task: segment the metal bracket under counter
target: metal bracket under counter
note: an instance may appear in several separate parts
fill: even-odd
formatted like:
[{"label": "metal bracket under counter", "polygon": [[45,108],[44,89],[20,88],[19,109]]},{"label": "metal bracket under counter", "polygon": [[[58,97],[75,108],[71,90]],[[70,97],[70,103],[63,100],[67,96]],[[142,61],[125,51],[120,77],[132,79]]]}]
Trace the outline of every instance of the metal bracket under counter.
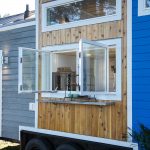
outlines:
[{"label": "metal bracket under counter", "polygon": [[76,101],[62,100],[43,100],[45,99],[38,101],[40,102],[47,103],[62,104],[69,104],[84,105],[92,105],[103,106],[107,106],[115,104],[115,102],[111,102],[107,101],[109,102],[105,101],[106,102],[102,101],[91,102],[89,101]]}]

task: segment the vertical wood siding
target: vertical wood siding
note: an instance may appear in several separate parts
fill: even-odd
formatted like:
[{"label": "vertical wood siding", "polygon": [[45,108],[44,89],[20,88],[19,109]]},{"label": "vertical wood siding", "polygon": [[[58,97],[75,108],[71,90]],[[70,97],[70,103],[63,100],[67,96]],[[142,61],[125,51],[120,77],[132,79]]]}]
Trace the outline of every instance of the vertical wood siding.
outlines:
[{"label": "vertical wood siding", "polygon": [[[39,47],[51,45],[59,45],[79,42],[79,38],[85,38],[91,40],[111,39],[116,38],[122,38],[122,50],[121,48],[122,54],[122,98],[121,102],[117,102],[111,106],[98,106],[82,105],[62,104],[58,104],[39,102],[39,109],[38,116],[39,114],[38,127],[41,128],[69,132],[74,133],[94,136],[122,140],[126,140],[127,128],[127,108],[126,110],[127,104],[127,65],[126,67],[127,62],[126,58],[127,54],[127,41],[126,37],[127,33],[127,21],[126,17],[127,7],[127,0],[122,0],[122,20],[120,21],[109,22],[100,24],[90,25],[79,27],[62,30],[48,32],[42,33],[41,30],[41,22],[39,25],[40,44]],[[40,23],[41,21],[41,8],[39,12],[40,14]],[[40,9],[42,2],[47,2],[40,0]]]},{"label": "vertical wood siding", "polygon": [[18,139],[19,131],[19,125],[35,126],[34,125],[34,112],[30,112],[29,109],[29,104],[30,102],[34,102],[34,95],[32,94],[18,94],[18,47],[28,47],[35,48],[35,26],[31,26],[29,27],[21,28],[8,31],[0,32],[0,49],[3,50],[3,54],[4,56],[8,56],[9,60],[9,64],[5,66],[3,64],[2,77],[2,136],[7,138]]}]

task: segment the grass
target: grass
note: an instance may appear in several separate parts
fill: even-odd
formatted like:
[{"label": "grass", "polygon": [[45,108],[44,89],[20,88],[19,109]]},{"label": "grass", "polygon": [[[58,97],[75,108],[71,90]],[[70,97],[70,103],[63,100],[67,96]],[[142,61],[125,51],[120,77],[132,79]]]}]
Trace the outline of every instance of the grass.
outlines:
[{"label": "grass", "polygon": [[8,141],[0,140],[0,150],[20,150],[20,145],[17,143],[10,142]]}]

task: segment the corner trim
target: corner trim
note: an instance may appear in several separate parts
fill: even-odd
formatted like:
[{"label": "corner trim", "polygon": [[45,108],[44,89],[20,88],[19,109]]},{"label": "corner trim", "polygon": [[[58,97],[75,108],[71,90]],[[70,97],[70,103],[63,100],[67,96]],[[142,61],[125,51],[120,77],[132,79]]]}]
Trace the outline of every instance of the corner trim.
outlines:
[{"label": "corner trim", "polygon": [[[36,15],[35,19],[36,17],[35,23],[36,21],[36,49],[39,49],[39,6],[40,0],[35,0],[35,17]],[[38,126],[38,94],[35,94],[35,128],[39,127]],[[38,80],[38,75],[34,78],[37,78],[35,79],[37,84]],[[36,69],[36,74],[38,74],[38,72]],[[38,65],[38,62],[36,62],[36,65]]]},{"label": "corner trim", "polygon": [[0,137],[2,137],[2,50],[0,50]]},{"label": "corner trim", "polygon": [[[127,0],[127,40],[128,38],[127,43],[127,127],[131,129],[131,130],[127,129],[127,133],[132,132],[132,1],[131,0]],[[131,141],[132,139],[131,135],[129,138],[128,136],[128,141]]]}]

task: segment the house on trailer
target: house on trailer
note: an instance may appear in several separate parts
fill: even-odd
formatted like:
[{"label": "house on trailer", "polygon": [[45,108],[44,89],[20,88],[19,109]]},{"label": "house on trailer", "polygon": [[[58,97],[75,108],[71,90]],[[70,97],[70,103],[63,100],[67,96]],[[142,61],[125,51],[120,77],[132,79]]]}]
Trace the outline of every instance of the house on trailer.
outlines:
[{"label": "house on trailer", "polygon": [[[21,143],[23,148],[31,147],[36,137],[47,138],[56,150],[61,150],[65,142],[71,143],[73,139],[78,139],[80,144],[87,150],[91,150],[96,144],[87,145],[81,140],[92,142],[102,143],[123,146],[130,149],[137,149],[130,143],[126,142],[131,140],[128,136],[128,127],[135,130],[138,126],[138,123],[142,123],[149,127],[150,126],[149,117],[149,70],[149,35],[148,28],[150,20],[149,16],[150,12],[149,0],[103,0],[37,0],[36,3],[36,31],[37,45],[36,49],[21,47],[19,49],[19,74],[18,89],[21,96],[24,93],[36,93],[35,110],[35,128],[24,127],[20,127],[21,135]],[[101,148],[107,149],[102,146]]]},{"label": "house on trailer", "polygon": [[150,62],[150,41],[150,34],[149,30],[150,24],[150,1],[148,0],[133,0],[132,11],[132,38],[133,36],[132,43],[132,71],[132,76],[133,84],[132,89],[133,91],[132,95],[133,97],[132,101],[133,119],[133,129],[137,129],[141,123],[150,128],[150,77],[150,66],[149,68]]},{"label": "house on trailer", "polygon": [[[42,137],[45,133],[47,139],[49,135],[67,137],[72,139],[89,140],[93,142],[97,141],[99,142],[123,146],[130,149],[133,145],[126,142],[129,140],[128,133],[128,127],[132,128],[132,71],[131,60],[132,52],[131,38],[132,16],[132,1],[128,0],[68,0],[36,0],[36,13],[37,17],[36,26],[37,45],[36,50],[33,49],[20,47],[19,52],[19,93],[35,92],[37,100],[35,102],[35,128],[20,127],[21,137],[20,135],[22,147],[33,147],[32,137],[36,138],[37,134]],[[62,148],[62,144],[55,142],[60,140],[53,140],[49,139],[57,150]],[[36,79],[28,78],[29,74],[35,75],[31,68],[29,67],[29,63],[35,67],[36,75]],[[84,145],[86,150],[91,150],[90,146]],[[65,138],[60,142],[63,143]],[[119,141],[126,141],[125,143]]]},{"label": "house on trailer", "polygon": [[[0,64],[0,137],[15,139],[18,139],[19,125],[35,126],[34,125],[34,113],[33,111],[29,111],[29,104],[34,102],[34,94],[30,94],[26,95],[27,94],[19,95],[18,92],[18,46],[35,48],[35,15],[34,11],[29,12],[28,7],[27,5],[27,9],[25,13],[23,13],[3,18],[0,18],[0,56],[1,54],[0,59],[1,59]],[[2,59],[3,56],[3,61]]]}]

